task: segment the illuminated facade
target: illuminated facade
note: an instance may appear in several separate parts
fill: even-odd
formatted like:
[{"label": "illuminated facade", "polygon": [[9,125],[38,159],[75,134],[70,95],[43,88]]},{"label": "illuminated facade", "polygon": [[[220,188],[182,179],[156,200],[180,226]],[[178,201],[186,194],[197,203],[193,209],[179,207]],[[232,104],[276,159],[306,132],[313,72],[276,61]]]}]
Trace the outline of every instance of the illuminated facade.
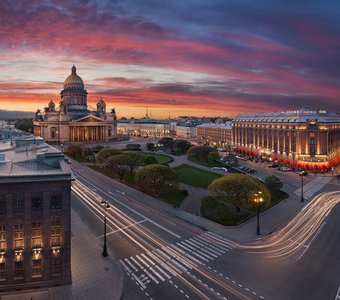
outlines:
[{"label": "illuminated facade", "polygon": [[16,291],[22,289],[46,287],[71,283],[71,230],[70,207],[71,183],[73,176],[63,154],[45,143],[41,138],[24,137],[13,138],[11,142],[3,143],[0,150],[0,292],[7,291]]},{"label": "illuminated facade", "polygon": [[294,167],[309,169],[327,170],[340,161],[340,115],[320,110],[316,111],[305,109],[301,109],[296,111],[289,111],[278,113],[242,114],[237,116],[233,121],[233,143],[236,151],[257,157],[263,156]]},{"label": "illuminated facade", "polygon": [[143,137],[148,138],[158,138],[169,137],[171,128],[171,122],[167,121],[147,119],[139,119],[134,120],[119,120],[118,123],[117,130],[118,134],[126,135]]},{"label": "illuminated facade", "polygon": [[201,143],[206,143],[211,146],[220,148],[225,149],[230,149],[232,141],[232,125],[230,121],[225,123],[208,123],[200,125],[196,127],[197,135],[197,141]]},{"label": "illuminated facade", "polygon": [[59,108],[56,108],[54,102],[50,101],[49,105],[44,109],[44,113],[37,112],[33,121],[34,127],[34,136],[40,136],[45,140],[49,142],[87,142],[108,141],[117,138],[117,126],[115,109],[111,109],[110,113],[106,112],[106,103],[101,98],[96,105],[96,109],[89,110],[87,103],[87,92],[84,86],[83,80],[77,75],[75,66],[73,66],[70,75],[64,80],[64,87],[61,93],[61,100],[59,104]]}]

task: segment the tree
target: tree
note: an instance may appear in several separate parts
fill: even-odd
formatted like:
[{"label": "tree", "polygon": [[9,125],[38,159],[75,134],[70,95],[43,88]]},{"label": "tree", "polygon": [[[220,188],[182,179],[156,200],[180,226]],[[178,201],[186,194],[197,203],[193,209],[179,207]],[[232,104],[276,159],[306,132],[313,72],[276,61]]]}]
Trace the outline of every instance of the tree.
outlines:
[{"label": "tree", "polygon": [[84,152],[86,152],[86,146],[82,143],[69,143],[66,148],[65,151],[69,156],[76,158],[76,157],[80,157],[84,156]]},{"label": "tree", "polygon": [[218,152],[209,152],[207,158],[208,162],[211,163],[215,161],[215,160],[219,160],[219,156]]},{"label": "tree", "polygon": [[111,169],[117,173],[120,179],[121,182],[126,172],[129,168],[128,161],[129,157],[123,154],[121,154],[119,155],[110,156],[107,160],[107,163],[110,165]]},{"label": "tree", "polygon": [[139,144],[127,144],[126,146],[126,150],[133,151],[141,151],[141,145]]},{"label": "tree", "polygon": [[187,155],[188,159],[194,161],[201,162],[205,163],[208,162],[208,156],[210,152],[214,152],[218,153],[217,149],[207,146],[193,146],[188,150]]},{"label": "tree", "polygon": [[142,164],[144,160],[143,156],[140,153],[136,152],[124,152],[123,155],[125,155],[127,158],[126,163],[129,167],[131,176],[134,172],[135,168],[136,168]]},{"label": "tree", "polygon": [[179,152],[185,154],[189,150],[192,145],[189,141],[180,139],[176,140],[175,140],[171,148],[173,150],[171,151]]},{"label": "tree", "polygon": [[283,183],[282,182],[278,177],[274,176],[269,176],[265,178],[265,185],[271,193],[274,193],[281,189],[283,187]]},{"label": "tree", "polygon": [[156,158],[154,156],[150,155],[148,156],[144,159],[144,163],[145,165],[158,164],[158,162]]},{"label": "tree", "polygon": [[254,195],[260,191],[263,193],[261,195],[264,201],[261,207],[265,207],[269,205],[271,199],[270,194],[267,188],[258,180],[248,175],[242,174],[230,174],[230,175],[222,177],[213,181],[209,186],[208,189],[217,197],[228,203],[233,204],[238,212],[240,211],[240,208],[251,209],[255,208]]},{"label": "tree", "polygon": [[120,155],[122,152],[122,150],[114,148],[106,147],[99,151],[96,156],[96,160],[98,163],[105,162],[111,156]]},{"label": "tree", "polygon": [[164,145],[165,148],[170,149],[171,149],[174,143],[174,142],[173,138],[168,137],[164,137],[158,141],[158,143]]},{"label": "tree", "polygon": [[146,148],[151,151],[155,145],[154,143],[146,143]]},{"label": "tree", "polygon": [[34,120],[25,118],[23,119],[22,119],[15,121],[15,128],[16,128],[23,131],[30,132],[32,133],[33,131],[33,121]]},{"label": "tree", "polygon": [[170,191],[170,190],[178,188],[179,184],[179,179],[177,175],[170,167],[158,164],[151,164],[153,165],[148,165],[140,168],[136,173],[136,181],[145,187],[153,189],[154,192],[158,194],[162,192]]}]

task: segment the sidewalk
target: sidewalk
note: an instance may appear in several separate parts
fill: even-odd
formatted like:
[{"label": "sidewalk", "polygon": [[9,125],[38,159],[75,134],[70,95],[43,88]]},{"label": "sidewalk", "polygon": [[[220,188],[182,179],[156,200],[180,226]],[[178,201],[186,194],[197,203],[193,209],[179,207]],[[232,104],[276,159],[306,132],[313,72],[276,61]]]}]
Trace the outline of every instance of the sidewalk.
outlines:
[{"label": "sidewalk", "polygon": [[1,295],[1,300],[53,300],[68,299],[91,300],[95,299],[110,300],[119,300],[123,289],[124,279],[124,273],[119,263],[111,256],[105,258],[101,255],[102,249],[101,244],[97,237],[93,234],[87,226],[72,209],[71,211],[71,221],[72,235],[71,240],[72,250],[71,254],[72,274],[72,284],[63,286],[39,290],[23,292],[22,294],[15,293]]}]

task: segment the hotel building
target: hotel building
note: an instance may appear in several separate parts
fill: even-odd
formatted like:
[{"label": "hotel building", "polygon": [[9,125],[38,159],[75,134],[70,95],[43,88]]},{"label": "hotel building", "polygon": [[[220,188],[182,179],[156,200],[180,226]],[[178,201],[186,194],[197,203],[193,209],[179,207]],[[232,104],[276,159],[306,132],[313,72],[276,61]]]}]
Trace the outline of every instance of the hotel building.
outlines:
[{"label": "hotel building", "polygon": [[45,143],[41,138],[23,136],[21,137],[13,137],[10,141],[0,143],[0,292],[52,286],[71,283],[71,239],[70,206],[71,184],[73,176],[63,154]]},{"label": "hotel building", "polygon": [[233,143],[236,151],[257,157],[265,157],[291,166],[308,169],[312,169],[327,170],[340,161],[340,115],[320,110],[301,109],[293,111],[253,114],[239,114],[233,121]]},{"label": "hotel building", "polygon": [[211,146],[220,148],[225,149],[230,149],[232,144],[232,123],[230,122],[223,123],[222,121],[217,123],[207,123],[200,125],[196,126],[197,136],[197,141],[201,143],[206,143]]}]

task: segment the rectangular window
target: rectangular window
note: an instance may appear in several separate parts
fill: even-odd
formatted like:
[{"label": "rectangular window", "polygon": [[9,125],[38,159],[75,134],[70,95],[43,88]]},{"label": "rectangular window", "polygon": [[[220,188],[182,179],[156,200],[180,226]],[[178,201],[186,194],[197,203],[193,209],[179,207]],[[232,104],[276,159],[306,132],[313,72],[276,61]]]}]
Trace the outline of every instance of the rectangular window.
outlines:
[{"label": "rectangular window", "polygon": [[42,276],[42,261],[41,257],[34,257],[32,261],[32,277],[38,277]]},{"label": "rectangular window", "polygon": [[61,272],[61,258],[60,253],[55,253],[57,254],[53,254],[51,258],[51,274],[60,274]]},{"label": "rectangular window", "polygon": [[32,207],[32,211],[41,211],[42,209],[42,193],[32,193],[31,199]]},{"label": "rectangular window", "polygon": [[56,194],[58,195],[52,195],[51,198],[51,209],[61,209],[62,201],[62,195],[60,194]]},{"label": "rectangular window", "polygon": [[14,277],[16,278],[20,278],[24,277],[24,261],[23,263],[22,254],[20,259],[19,257],[18,260],[14,262]]},{"label": "rectangular window", "polygon": [[1,281],[6,280],[6,263],[4,262],[0,262],[0,279]]},{"label": "rectangular window", "polygon": [[40,222],[33,222],[32,225],[32,247],[42,247],[42,223]]},{"label": "rectangular window", "polygon": [[5,215],[6,213],[6,197],[3,195],[1,195],[0,198],[0,215]]},{"label": "rectangular window", "polygon": [[14,213],[23,213],[24,209],[24,202],[23,195],[21,194],[17,194],[16,196],[15,194],[13,201],[14,199],[14,206],[13,204]]},{"label": "rectangular window", "polygon": [[0,249],[6,249],[6,227],[5,225],[1,225],[0,228]]},{"label": "rectangular window", "polygon": [[15,224],[14,231],[14,247],[17,248],[23,248],[24,246],[24,235],[23,224]]},{"label": "rectangular window", "polygon": [[60,219],[53,219],[51,223],[51,245],[60,245],[61,243],[61,223]]}]

